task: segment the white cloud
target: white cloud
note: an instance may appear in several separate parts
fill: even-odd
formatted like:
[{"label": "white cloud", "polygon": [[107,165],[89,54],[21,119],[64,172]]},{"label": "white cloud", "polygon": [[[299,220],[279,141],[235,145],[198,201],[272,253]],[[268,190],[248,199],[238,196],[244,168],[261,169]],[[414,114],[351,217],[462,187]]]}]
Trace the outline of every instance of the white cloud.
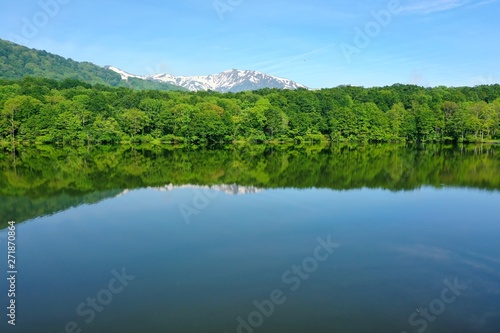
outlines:
[{"label": "white cloud", "polygon": [[495,2],[497,2],[497,0],[487,0],[479,3],[471,4],[471,7],[474,7],[481,6]]},{"label": "white cloud", "polygon": [[436,12],[444,11],[449,10],[467,5],[471,1],[467,0],[406,0],[401,7],[402,12],[408,14],[428,14]]}]

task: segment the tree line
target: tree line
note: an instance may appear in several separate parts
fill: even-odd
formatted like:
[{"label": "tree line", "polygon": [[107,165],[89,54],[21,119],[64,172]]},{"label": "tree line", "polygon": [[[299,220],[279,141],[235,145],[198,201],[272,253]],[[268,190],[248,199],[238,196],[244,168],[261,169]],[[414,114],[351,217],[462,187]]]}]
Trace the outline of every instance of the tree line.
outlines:
[{"label": "tree line", "polygon": [[28,144],[95,144],[183,142],[204,143],[245,141],[252,142],[356,141],[367,142],[477,142],[500,139],[500,84],[473,87],[443,87],[425,88],[413,85],[403,85],[369,88],[347,86],[318,90],[289,90],[267,89],[234,93],[161,91],[110,87],[100,84],[92,85],[72,79],[61,80],[27,77],[21,80],[0,80],[0,140]]}]

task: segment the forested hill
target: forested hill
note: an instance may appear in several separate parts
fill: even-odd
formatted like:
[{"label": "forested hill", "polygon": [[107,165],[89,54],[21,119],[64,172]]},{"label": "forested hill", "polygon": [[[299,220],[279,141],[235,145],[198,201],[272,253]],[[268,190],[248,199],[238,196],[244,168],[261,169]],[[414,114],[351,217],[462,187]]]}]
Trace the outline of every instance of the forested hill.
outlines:
[{"label": "forested hill", "polygon": [[0,78],[9,79],[21,79],[26,76],[41,77],[58,80],[71,79],[76,79],[91,84],[102,84],[117,87],[123,86],[138,89],[165,90],[184,90],[186,89],[171,84],[144,80],[135,78],[128,81],[122,80],[120,75],[112,71],[88,62],[79,62],[46,52],[28,48],[5,40],[0,39]]},{"label": "forested hill", "polygon": [[348,141],[381,142],[395,141],[406,142],[480,142],[500,139],[500,85],[453,88],[440,87],[424,88],[412,85],[394,85],[389,87],[371,88],[344,86],[316,91],[267,89],[237,93],[153,91],[147,91],[88,84],[70,80],[60,81],[38,78],[26,78],[18,81],[0,80],[0,142],[75,144],[110,144],[126,142],[193,142],[197,143],[247,141],[255,142],[274,141]]}]

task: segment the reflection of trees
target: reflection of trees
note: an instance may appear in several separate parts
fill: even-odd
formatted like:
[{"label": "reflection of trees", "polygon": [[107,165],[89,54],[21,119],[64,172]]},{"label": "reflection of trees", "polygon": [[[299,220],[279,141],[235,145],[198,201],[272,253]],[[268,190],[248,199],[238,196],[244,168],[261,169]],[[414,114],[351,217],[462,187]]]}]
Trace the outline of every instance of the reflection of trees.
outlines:
[{"label": "reflection of trees", "polygon": [[[3,221],[25,215],[32,216],[15,208],[15,200],[43,203],[70,195],[76,202],[87,194],[127,188],[154,186],[192,184],[204,185],[223,184],[236,184],[266,188],[286,187],[301,188],[315,187],[342,190],[366,187],[394,190],[409,190],[425,186],[456,186],[495,190],[500,189],[498,146],[491,145],[454,147],[450,146],[428,146],[416,148],[394,145],[335,145],[331,147],[313,146],[290,148],[279,146],[246,146],[215,149],[197,148],[152,150],[147,148],[135,149],[120,147],[91,148],[83,147],[77,149],[65,148],[58,149],[48,146],[34,148],[20,148],[16,157],[6,151],[0,154],[0,203],[0,212],[11,212],[12,216],[1,216]],[[36,209],[26,203],[24,210]]]}]

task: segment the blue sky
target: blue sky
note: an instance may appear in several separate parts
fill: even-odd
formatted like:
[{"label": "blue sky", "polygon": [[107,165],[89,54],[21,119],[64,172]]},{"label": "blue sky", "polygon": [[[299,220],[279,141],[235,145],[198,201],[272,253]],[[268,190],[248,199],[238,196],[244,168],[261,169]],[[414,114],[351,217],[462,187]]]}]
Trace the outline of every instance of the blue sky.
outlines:
[{"label": "blue sky", "polygon": [[[343,84],[378,86],[399,83],[411,83],[425,86],[448,85],[474,85],[500,82],[500,26],[497,21],[500,10],[500,0],[306,0],[143,0],[134,2],[123,0],[19,0],[2,2],[0,14],[0,38],[12,40],[33,48],[41,49],[80,61],[88,61],[101,65],[113,65],[135,74],[169,73],[175,75],[206,75],[232,68],[257,70],[294,80],[312,88],[331,87]],[[376,21],[374,13],[383,13],[381,22]]]}]

